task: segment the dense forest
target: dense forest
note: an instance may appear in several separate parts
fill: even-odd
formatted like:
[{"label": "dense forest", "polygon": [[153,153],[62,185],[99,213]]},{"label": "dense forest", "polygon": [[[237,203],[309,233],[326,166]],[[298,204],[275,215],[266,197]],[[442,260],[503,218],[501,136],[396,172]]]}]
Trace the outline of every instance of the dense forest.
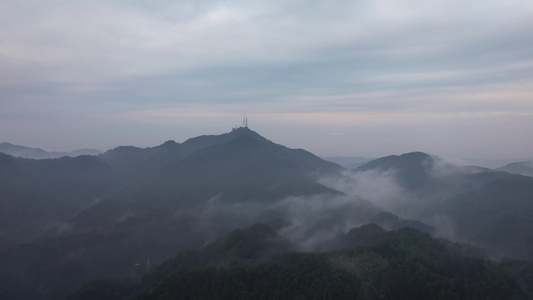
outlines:
[{"label": "dense forest", "polygon": [[533,264],[515,261],[493,262],[463,252],[466,246],[436,239],[415,229],[406,228],[389,232],[374,224],[365,225],[351,230],[348,234],[337,237],[348,246],[341,250],[318,253],[305,253],[292,250],[292,245],[267,225],[257,224],[249,228],[237,230],[199,250],[181,252],[173,258],[147,271],[142,278],[127,278],[119,280],[103,280],[90,282],[67,298],[71,300],[92,299],[527,299],[533,296],[530,289],[533,272]]}]

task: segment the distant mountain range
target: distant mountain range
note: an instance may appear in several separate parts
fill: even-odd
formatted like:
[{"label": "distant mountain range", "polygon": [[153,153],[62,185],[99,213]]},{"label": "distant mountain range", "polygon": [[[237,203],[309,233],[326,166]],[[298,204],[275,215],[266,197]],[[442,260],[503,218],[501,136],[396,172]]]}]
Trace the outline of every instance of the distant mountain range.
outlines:
[{"label": "distant mountain range", "polygon": [[5,143],[0,143],[0,152],[11,155],[17,157],[27,158],[34,159],[42,159],[59,158],[64,156],[68,156],[73,157],[83,155],[98,155],[102,153],[101,151],[94,149],[81,149],[75,150],[68,152],[49,152],[39,148],[34,148],[7,143],[3,142]]},{"label": "distant mountain range", "polygon": [[508,164],[502,167],[497,169],[498,171],[502,171],[514,174],[518,174],[528,176],[532,176],[533,178],[533,161],[524,161],[522,162],[517,162]]},{"label": "distant mountain range", "polygon": [[149,148],[122,146],[97,155],[35,160],[0,153],[0,283],[0,299],[53,299],[62,298],[88,281],[96,279],[135,276],[139,265],[149,260],[153,264],[158,264],[184,250],[201,248],[237,229],[260,222],[269,226],[300,251],[328,251],[347,246],[338,240],[352,228],[371,223],[393,230],[409,227],[441,237],[477,245],[491,258],[507,257],[533,260],[533,227],[529,221],[533,216],[533,178],[484,168],[457,166],[421,152],[380,158],[350,170],[322,159],[302,149],[291,149],[272,142],[245,126],[221,135],[209,135],[192,138],[182,143],[171,141]]}]

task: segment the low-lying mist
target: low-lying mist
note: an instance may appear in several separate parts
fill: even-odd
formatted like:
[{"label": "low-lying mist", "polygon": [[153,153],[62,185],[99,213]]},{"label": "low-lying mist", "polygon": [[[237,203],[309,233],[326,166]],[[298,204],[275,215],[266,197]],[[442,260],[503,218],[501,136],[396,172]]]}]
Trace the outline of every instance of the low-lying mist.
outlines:
[{"label": "low-lying mist", "polygon": [[[319,177],[317,181],[321,184],[343,194],[326,193],[310,196],[295,196],[287,197],[275,202],[240,202],[234,203],[223,201],[221,195],[211,198],[205,205],[198,209],[199,225],[208,236],[210,241],[236,228],[246,227],[257,222],[263,222],[271,225],[303,251],[327,250],[334,246],[334,240],[351,229],[372,222],[379,223],[378,213],[387,212],[396,215],[399,220],[412,220],[422,222],[437,229],[433,234],[454,239],[456,230],[455,221],[444,212],[431,210],[436,203],[440,203],[448,196],[442,190],[435,194],[427,193],[419,193],[402,186],[398,179],[399,171],[395,169],[381,170],[372,169],[365,171],[354,171],[346,170],[339,174]],[[429,176],[445,181],[456,172],[455,168],[446,163],[428,164]],[[408,226],[416,223],[402,223]],[[387,226],[382,222],[381,226]]]},{"label": "low-lying mist", "polygon": [[428,157],[422,164],[423,169],[426,173],[420,184],[416,183],[414,187],[406,185],[404,182],[412,183],[409,176],[405,171],[394,168],[384,169],[373,169],[361,171],[351,170],[346,170],[339,176],[325,176],[318,178],[321,184],[344,193],[348,197],[354,197],[366,202],[378,210],[392,213],[400,218],[419,221],[436,228],[435,235],[452,239],[456,238],[457,223],[445,210],[439,210],[439,206],[445,205],[446,201],[454,195],[460,187],[468,184],[465,179],[459,176],[467,173],[460,167],[434,157]]},{"label": "low-lying mist", "polygon": [[288,197],[274,203],[251,202],[237,203],[224,203],[219,196],[210,199],[204,207],[198,212],[199,220],[198,225],[211,237],[207,240],[212,240],[236,228],[242,228],[258,222],[263,222],[278,230],[281,235],[287,238],[303,251],[312,251],[326,248],[325,243],[346,232],[350,229],[361,225],[369,221],[374,216],[381,211],[375,206],[357,197],[349,195],[319,194],[314,196],[304,197]]}]

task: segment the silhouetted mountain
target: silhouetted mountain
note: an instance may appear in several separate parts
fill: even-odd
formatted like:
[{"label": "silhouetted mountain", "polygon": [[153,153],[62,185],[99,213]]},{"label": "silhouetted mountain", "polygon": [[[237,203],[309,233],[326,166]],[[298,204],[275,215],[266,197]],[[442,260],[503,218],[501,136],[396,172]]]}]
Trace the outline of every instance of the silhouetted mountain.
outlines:
[{"label": "silhouetted mountain", "polygon": [[[433,156],[418,152],[378,159],[351,171],[321,159],[303,149],[292,149],[273,143],[248,128],[239,128],[225,134],[196,137],[181,143],[171,141],[149,148],[121,146],[97,156],[84,156],[37,160],[0,154],[0,283],[0,299],[55,299],[63,297],[89,280],[135,276],[146,261],[157,265],[182,250],[199,249],[215,241],[201,252],[208,256],[189,256],[195,263],[220,254],[220,259],[208,266],[230,266],[248,261],[252,265],[263,257],[266,261],[291,247],[301,250],[335,250],[350,242],[348,232],[350,228],[374,222],[388,229],[411,227],[456,240],[475,243],[496,257],[507,256],[533,260],[533,228],[529,221],[533,216],[533,178],[480,168],[456,166]],[[274,226],[278,234],[262,224],[226,235],[238,228],[245,228],[259,222]],[[271,239],[278,249],[271,253],[274,245],[264,244],[256,236]],[[384,280],[397,280],[395,276],[380,274]],[[188,272],[184,274],[202,277],[204,273]],[[398,272],[399,265],[386,271]]]},{"label": "silhouetted mountain", "polygon": [[0,152],[11,155],[17,157],[27,158],[34,159],[42,159],[59,158],[64,156],[68,156],[73,157],[83,155],[97,155],[101,154],[101,151],[94,149],[79,149],[68,152],[49,152],[39,148],[34,148],[6,143],[0,143]]},{"label": "silhouetted mountain", "polygon": [[275,203],[287,198],[322,194],[341,195],[338,191],[325,187],[316,180],[321,175],[340,171],[342,167],[323,160],[304,150],[287,148],[267,140],[248,128],[240,128],[219,136],[204,136],[188,140],[181,144],[171,141],[153,148],[119,147],[98,156],[85,156],[45,160],[31,160],[2,156],[0,160],[5,176],[18,172],[19,176],[3,182],[3,220],[10,226],[5,234],[12,240],[3,248],[12,248],[0,255],[0,263],[5,266],[0,272],[2,276],[9,277],[14,286],[47,286],[40,294],[44,298],[56,298],[89,280],[101,277],[119,277],[132,273],[134,264],[148,258],[157,263],[184,249],[197,248],[234,229],[262,221],[283,217],[284,209]]},{"label": "silhouetted mountain", "polygon": [[502,171],[514,174],[522,175],[527,176],[532,176],[533,178],[533,161],[524,161],[522,162],[517,162],[508,164],[502,167],[497,169],[498,171]]}]

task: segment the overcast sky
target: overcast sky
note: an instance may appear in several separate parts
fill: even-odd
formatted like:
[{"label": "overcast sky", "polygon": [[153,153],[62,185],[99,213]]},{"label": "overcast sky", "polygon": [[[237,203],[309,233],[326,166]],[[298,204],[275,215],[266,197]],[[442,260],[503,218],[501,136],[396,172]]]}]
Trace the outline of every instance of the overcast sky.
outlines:
[{"label": "overcast sky", "polygon": [[171,139],[181,142],[198,135],[224,133],[241,124],[244,112],[248,117],[249,127],[272,141],[294,148],[303,148],[321,156],[359,156],[376,157],[413,151],[422,151],[446,157],[475,157],[488,159],[533,157],[533,1],[427,1],[249,1],[98,1],[47,1],[0,1],[0,141],[53,150],[69,150],[88,147],[104,150],[121,145],[154,146]]}]

